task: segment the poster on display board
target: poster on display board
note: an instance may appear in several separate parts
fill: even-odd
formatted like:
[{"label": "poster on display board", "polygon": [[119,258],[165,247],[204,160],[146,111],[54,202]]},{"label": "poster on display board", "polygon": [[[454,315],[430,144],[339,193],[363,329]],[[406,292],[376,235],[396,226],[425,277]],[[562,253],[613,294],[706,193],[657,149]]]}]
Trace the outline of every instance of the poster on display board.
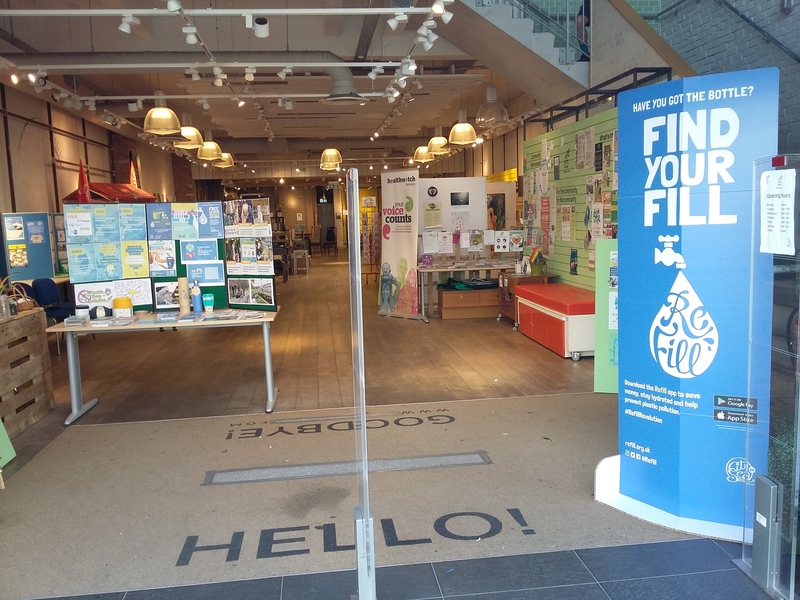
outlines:
[{"label": "poster on display board", "polygon": [[[620,494],[666,513],[735,534],[752,523],[753,514],[745,514],[744,497],[752,491],[756,475],[766,472],[766,444],[769,422],[772,277],[772,257],[751,248],[753,161],[776,153],[778,116],[778,69],[761,69],[683,79],[626,92],[619,95],[619,337],[619,412]],[[728,410],[720,400],[734,397],[752,409]],[[748,340],[752,334],[752,353],[748,364]]]},{"label": "poster on display board", "polygon": [[417,274],[416,276],[418,228],[422,226],[419,222],[419,181],[417,169],[382,173],[381,246],[382,259],[378,300],[380,314],[404,316],[418,315]]},{"label": "poster on display board", "polygon": [[3,213],[2,218],[2,235],[4,255],[2,276],[12,275],[12,280],[20,280],[40,278],[50,278],[54,277],[53,260],[53,250],[51,245],[50,218],[47,213]]},{"label": "poster on display board", "polygon": [[229,278],[227,282],[228,300],[231,307],[258,310],[276,311],[277,307],[275,298],[274,277],[241,277]]},{"label": "poster on display board", "polygon": [[224,250],[225,269],[228,275],[273,276],[274,272],[272,230],[269,218],[269,202],[268,198],[252,199],[245,199],[225,201],[222,206],[225,239]]},{"label": "poster on display board", "polygon": [[438,228],[452,233],[457,230],[468,234],[468,230],[487,229],[488,214],[487,183],[484,177],[465,178],[456,178],[418,179],[418,191],[420,202],[426,204],[426,220],[431,221],[429,226],[419,218],[415,231],[419,235],[438,227],[435,223],[439,223]]}]

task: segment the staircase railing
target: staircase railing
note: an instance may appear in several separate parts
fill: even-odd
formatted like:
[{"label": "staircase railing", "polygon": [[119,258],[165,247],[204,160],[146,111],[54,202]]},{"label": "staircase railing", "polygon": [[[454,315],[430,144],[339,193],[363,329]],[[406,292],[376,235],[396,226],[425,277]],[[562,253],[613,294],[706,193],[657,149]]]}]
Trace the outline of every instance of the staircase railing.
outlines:
[{"label": "staircase railing", "polygon": [[564,0],[563,5],[555,11],[544,9],[532,0],[496,0],[496,3],[509,5],[513,9],[512,18],[524,18],[531,19],[534,23],[533,32],[549,32],[555,36],[554,47],[573,48],[574,54],[566,51],[561,59],[562,63],[572,62],[572,56],[579,56],[583,53],[576,35],[574,15],[570,15],[568,0]]},{"label": "staircase railing", "polygon": [[[574,1],[566,0],[555,4],[551,1],[546,4],[549,8],[544,8],[535,0],[492,0],[496,4],[503,4],[512,6],[512,18],[527,18],[533,21],[533,32],[549,32],[555,36],[554,46],[573,50],[574,52],[565,52],[561,60],[562,63],[572,62],[572,57],[578,57],[584,54],[589,55],[582,51],[577,36],[575,21],[577,10],[574,6]],[[662,13],[654,15],[640,15],[652,26],[658,31],[659,20]],[[485,5],[486,0],[476,0],[476,5]],[[572,3],[573,8],[569,9]],[[557,8],[553,9],[554,4]]]}]

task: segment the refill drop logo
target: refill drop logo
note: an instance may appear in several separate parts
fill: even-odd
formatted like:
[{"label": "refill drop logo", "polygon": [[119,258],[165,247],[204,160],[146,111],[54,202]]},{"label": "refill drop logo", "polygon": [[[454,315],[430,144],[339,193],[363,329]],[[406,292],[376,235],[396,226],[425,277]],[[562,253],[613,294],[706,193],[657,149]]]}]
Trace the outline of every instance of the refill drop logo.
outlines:
[{"label": "refill drop logo", "polygon": [[[710,367],[717,353],[719,341],[717,326],[683,272],[679,271],[663,304],[653,320],[650,330],[650,350],[653,357],[665,373],[678,378],[693,378],[702,374]],[[670,265],[674,264],[680,270],[686,266],[681,256],[672,249],[673,243],[678,241],[677,236],[659,236],[659,241],[665,242],[665,250],[655,249],[655,262]]]}]

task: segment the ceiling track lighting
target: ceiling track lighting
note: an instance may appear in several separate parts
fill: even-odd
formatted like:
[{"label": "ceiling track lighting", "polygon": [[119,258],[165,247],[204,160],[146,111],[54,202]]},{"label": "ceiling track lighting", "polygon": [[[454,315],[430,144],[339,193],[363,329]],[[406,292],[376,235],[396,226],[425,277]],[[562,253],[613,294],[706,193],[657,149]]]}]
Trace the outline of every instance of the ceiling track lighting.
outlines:
[{"label": "ceiling track lighting", "polygon": [[120,24],[117,29],[122,32],[127,34],[131,34],[131,25],[141,25],[140,19],[139,19],[131,14],[124,14]]},{"label": "ceiling track lighting", "polygon": [[184,71],[187,76],[190,76],[192,81],[198,81],[202,78],[197,69],[197,68],[192,67],[190,68],[189,68]]},{"label": "ceiling track lighting", "polygon": [[377,77],[378,74],[383,74],[385,69],[381,66],[376,66],[372,68],[372,69],[368,75],[367,75],[371,80],[375,81]]},{"label": "ceiling track lighting", "polygon": [[267,18],[263,16],[256,16],[250,13],[244,15],[245,17],[245,27],[253,30],[254,37],[261,38],[265,38],[269,36],[269,22]]},{"label": "ceiling track lighting", "polygon": [[182,9],[182,7],[179,1],[180,0],[168,0],[167,3],[167,10],[170,12],[180,12]]},{"label": "ceiling track lighting", "polygon": [[435,0],[431,7],[431,12],[437,15],[443,14],[445,10],[444,1],[442,0]]},{"label": "ceiling track lighting", "polygon": [[387,20],[387,24],[392,31],[396,31],[398,27],[399,23],[404,23],[408,21],[408,15],[403,12],[396,12],[395,15]]},{"label": "ceiling track lighting", "polygon": [[186,43],[190,45],[194,45],[198,43],[197,28],[193,26],[182,26],[182,31],[186,36]]},{"label": "ceiling track lighting", "polygon": [[245,81],[251,82],[254,81],[256,72],[256,68],[254,67],[248,67],[245,69],[245,73],[244,77]]}]

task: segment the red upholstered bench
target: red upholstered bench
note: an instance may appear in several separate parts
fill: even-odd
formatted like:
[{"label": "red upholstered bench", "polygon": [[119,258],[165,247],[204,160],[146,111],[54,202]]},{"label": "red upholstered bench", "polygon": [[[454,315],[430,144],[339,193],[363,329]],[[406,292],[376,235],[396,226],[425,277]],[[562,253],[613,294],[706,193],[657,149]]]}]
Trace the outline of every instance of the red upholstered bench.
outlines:
[{"label": "red upholstered bench", "polygon": [[544,285],[521,285],[516,288],[517,309],[520,332],[562,356],[579,360],[582,355],[594,355],[594,331],[595,295],[593,291],[561,283]]}]

